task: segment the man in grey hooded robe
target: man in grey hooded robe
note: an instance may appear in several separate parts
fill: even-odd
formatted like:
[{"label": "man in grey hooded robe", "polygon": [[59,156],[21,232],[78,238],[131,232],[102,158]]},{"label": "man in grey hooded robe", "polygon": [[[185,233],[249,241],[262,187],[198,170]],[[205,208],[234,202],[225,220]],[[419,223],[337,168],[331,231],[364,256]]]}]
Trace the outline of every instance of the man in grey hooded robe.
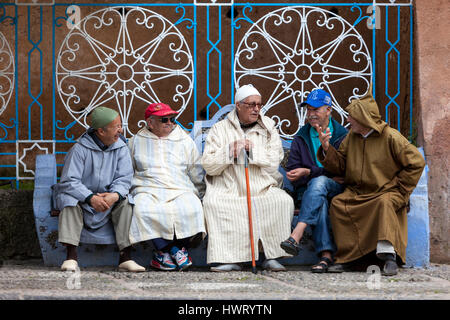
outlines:
[{"label": "man in grey hooded robe", "polygon": [[[65,271],[75,271],[78,266],[76,249],[79,244],[81,235],[89,243],[102,244],[111,243],[111,237],[115,238],[120,251],[119,270],[135,272],[145,271],[144,267],[137,265],[130,257],[130,249],[129,232],[132,215],[132,207],[127,198],[133,175],[133,170],[130,154],[124,138],[119,114],[114,110],[104,107],[97,107],[90,115],[90,128],[79,139],[66,155],[60,182],[54,186],[56,202],[56,209],[61,210],[59,217],[58,241],[67,247],[67,258],[60,268]],[[108,230],[108,219],[112,219],[114,231]]]}]

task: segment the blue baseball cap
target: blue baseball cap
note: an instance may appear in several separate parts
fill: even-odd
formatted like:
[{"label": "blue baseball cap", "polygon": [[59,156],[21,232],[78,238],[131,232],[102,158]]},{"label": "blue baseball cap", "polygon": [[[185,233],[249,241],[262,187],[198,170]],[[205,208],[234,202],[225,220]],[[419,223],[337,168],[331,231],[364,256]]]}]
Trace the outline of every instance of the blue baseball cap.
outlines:
[{"label": "blue baseball cap", "polygon": [[308,99],[299,106],[303,107],[309,105],[315,108],[317,108],[321,107],[325,105],[330,106],[332,106],[332,102],[331,95],[327,92],[324,90],[320,89],[316,89],[312,91],[311,91],[307,98]]}]

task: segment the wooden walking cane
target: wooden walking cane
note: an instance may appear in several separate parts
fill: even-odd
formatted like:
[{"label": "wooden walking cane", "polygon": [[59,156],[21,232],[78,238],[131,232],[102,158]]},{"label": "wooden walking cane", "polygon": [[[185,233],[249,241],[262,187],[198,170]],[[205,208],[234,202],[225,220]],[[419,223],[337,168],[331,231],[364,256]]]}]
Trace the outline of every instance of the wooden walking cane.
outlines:
[{"label": "wooden walking cane", "polygon": [[248,161],[248,155],[245,149],[244,148],[245,168],[246,184],[247,194],[247,198],[248,214],[249,220],[250,242],[251,246],[252,262],[252,271],[255,275],[257,273],[256,269],[255,256],[254,242],[253,235],[252,213],[251,210],[251,201],[250,186],[249,182]]}]

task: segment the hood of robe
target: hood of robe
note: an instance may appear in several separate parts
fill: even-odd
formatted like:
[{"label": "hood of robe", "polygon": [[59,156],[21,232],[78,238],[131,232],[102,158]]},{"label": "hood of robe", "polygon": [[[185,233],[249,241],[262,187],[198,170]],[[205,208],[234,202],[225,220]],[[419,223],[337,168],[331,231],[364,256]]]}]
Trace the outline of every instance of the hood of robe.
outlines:
[{"label": "hood of robe", "polygon": [[363,125],[372,129],[381,134],[387,123],[382,120],[380,115],[378,106],[376,102],[371,93],[372,91],[372,86],[370,86],[367,94],[361,98],[353,100],[345,109],[349,114],[353,118]]}]

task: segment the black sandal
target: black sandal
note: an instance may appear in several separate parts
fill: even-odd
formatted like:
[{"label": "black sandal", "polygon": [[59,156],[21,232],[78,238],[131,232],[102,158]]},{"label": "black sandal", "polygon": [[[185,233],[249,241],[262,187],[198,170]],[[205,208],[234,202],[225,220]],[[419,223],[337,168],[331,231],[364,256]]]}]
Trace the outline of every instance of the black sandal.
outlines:
[{"label": "black sandal", "polygon": [[321,257],[318,263],[314,265],[311,267],[311,271],[314,273],[326,273],[328,270],[329,266],[333,265],[333,261],[326,257]]},{"label": "black sandal", "polygon": [[300,250],[300,245],[291,237],[288,238],[288,239],[282,242],[281,241],[280,247],[287,252],[287,253],[295,256],[299,254]]}]

